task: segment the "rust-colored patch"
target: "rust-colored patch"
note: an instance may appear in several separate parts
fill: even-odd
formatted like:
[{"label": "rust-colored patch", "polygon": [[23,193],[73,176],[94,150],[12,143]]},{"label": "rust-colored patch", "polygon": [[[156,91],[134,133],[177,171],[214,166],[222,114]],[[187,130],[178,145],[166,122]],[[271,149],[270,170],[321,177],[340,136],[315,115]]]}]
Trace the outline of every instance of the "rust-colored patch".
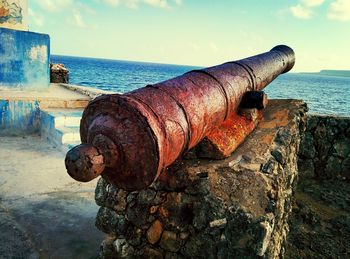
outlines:
[{"label": "rust-colored patch", "polygon": [[0,7],[0,17],[5,17],[9,15],[9,10],[4,8],[5,7]]},{"label": "rust-colored patch", "polygon": [[213,147],[209,150],[215,154],[211,154],[212,157],[228,157],[244,140],[254,129],[257,125],[258,121],[262,116],[262,111],[258,111],[256,119],[249,118],[235,114],[213,130],[207,137],[207,143]]},{"label": "rust-colored patch", "polygon": [[162,223],[158,220],[157,220],[155,221],[154,221],[150,228],[148,230],[146,236],[147,234],[147,239],[150,244],[154,244],[158,242],[161,236],[163,231],[163,227]]},{"label": "rust-colored patch", "polygon": [[150,214],[153,214],[157,212],[159,206],[151,206],[150,211],[149,209]]},{"label": "rust-colored patch", "polygon": [[268,134],[264,136],[263,137],[261,141],[261,142],[266,144],[270,144],[272,143],[274,139],[274,135],[272,134]]},{"label": "rust-colored patch", "polygon": [[168,218],[169,217],[169,213],[168,210],[163,207],[160,207],[159,210],[159,214],[164,218]]}]

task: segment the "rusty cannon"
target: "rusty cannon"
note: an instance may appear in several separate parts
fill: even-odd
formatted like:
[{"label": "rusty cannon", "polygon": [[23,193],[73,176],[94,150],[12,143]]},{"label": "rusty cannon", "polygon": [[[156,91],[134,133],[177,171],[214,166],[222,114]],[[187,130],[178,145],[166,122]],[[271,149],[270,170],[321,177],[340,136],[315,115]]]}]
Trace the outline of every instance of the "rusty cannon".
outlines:
[{"label": "rusty cannon", "polygon": [[124,94],[103,95],[90,102],[83,113],[80,128],[80,132],[82,144],[75,147],[67,153],[65,163],[69,175],[78,181],[87,182],[101,175],[108,181],[120,188],[131,191],[146,188],[177,159],[200,143],[210,158],[224,158],[230,155],[245,138],[255,127],[262,110],[266,105],[267,97],[261,90],[279,75],[288,72],[294,65],[295,57],[292,49],[284,45],[278,45],[268,52],[237,61],[228,62],[217,66],[188,72],[181,76]]}]

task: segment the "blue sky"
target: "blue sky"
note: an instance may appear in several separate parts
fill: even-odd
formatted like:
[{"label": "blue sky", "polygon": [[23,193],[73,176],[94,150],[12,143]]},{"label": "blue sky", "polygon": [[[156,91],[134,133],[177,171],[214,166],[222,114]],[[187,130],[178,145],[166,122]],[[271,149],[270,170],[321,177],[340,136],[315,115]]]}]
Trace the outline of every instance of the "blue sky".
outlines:
[{"label": "blue sky", "polygon": [[29,0],[29,27],[31,31],[48,33],[51,37],[51,50],[53,54],[154,62],[208,66],[253,55],[270,49],[277,44],[287,44],[296,51],[297,61],[294,71],[317,71],[323,69],[350,69],[350,0],[88,0],[84,1],[62,0]]}]

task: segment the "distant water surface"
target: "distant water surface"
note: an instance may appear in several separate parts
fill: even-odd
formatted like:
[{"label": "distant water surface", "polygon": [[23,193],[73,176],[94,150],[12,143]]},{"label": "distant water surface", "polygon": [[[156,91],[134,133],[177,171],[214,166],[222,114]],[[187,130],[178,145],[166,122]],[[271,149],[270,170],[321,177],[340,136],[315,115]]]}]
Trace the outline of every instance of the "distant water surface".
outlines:
[{"label": "distant water surface", "polygon": [[[85,86],[124,93],[147,85],[163,81],[200,67],[197,67],[139,62],[113,60],[86,58],[76,57],[58,56],[53,55],[50,60],[54,63],[63,63],[70,70],[70,83]],[[331,114],[345,116],[350,116],[350,77],[338,77],[313,74],[288,73],[280,76],[269,85],[265,89],[270,98],[284,98],[302,99],[306,101],[311,112],[321,114]]]},{"label": "distant water surface", "polygon": [[51,62],[58,63],[62,63],[70,70],[70,83],[85,86],[90,86],[105,90],[115,91],[124,93],[144,86],[166,80],[184,73],[198,67],[175,65],[139,62],[112,60],[74,57],[60,56],[51,56]]},{"label": "distant water surface", "polygon": [[345,116],[350,116],[350,77],[344,77],[326,76],[310,74],[292,73],[288,73],[280,76],[275,80],[266,88],[266,92],[269,96],[269,98],[287,98],[302,99],[306,101],[311,113],[336,115]]}]

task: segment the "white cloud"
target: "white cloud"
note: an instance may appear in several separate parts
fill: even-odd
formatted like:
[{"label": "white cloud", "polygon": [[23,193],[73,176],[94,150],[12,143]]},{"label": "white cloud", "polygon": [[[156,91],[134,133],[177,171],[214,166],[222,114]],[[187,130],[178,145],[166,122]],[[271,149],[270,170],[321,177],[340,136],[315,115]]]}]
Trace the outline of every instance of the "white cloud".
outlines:
[{"label": "white cloud", "polygon": [[124,5],[128,7],[129,8],[133,9],[137,9],[138,8],[139,0],[123,0]]},{"label": "white cloud", "polygon": [[83,20],[83,18],[80,12],[76,10],[74,10],[73,15],[73,19],[74,25],[75,25],[80,28],[87,28],[87,26]]},{"label": "white cloud", "polygon": [[46,11],[52,12],[56,12],[61,10],[71,5],[74,2],[71,0],[36,0],[36,2],[40,7]]},{"label": "white cloud", "polygon": [[88,24],[86,23],[84,18],[80,11],[76,9],[74,9],[72,14],[71,18],[67,20],[68,23],[76,27],[86,29],[96,29],[99,27],[95,24]]},{"label": "white cloud", "polygon": [[167,0],[143,0],[145,3],[154,7],[167,8],[169,8],[169,6],[167,2]]},{"label": "white cloud", "polygon": [[[138,8],[140,4],[144,4],[152,6],[157,8],[170,9],[171,7],[168,2],[168,0],[100,0],[104,3],[110,6],[115,7],[120,6],[118,5],[123,5],[129,8],[134,9]],[[181,5],[183,1],[181,0],[173,0],[171,1],[177,5]]]},{"label": "white cloud", "polygon": [[325,0],[301,0],[301,3],[308,7],[312,7],[319,6],[323,4]]},{"label": "white cloud", "polygon": [[350,21],[350,0],[337,0],[332,3],[331,3],[329,11],[327,16],[329,20],[345,21],[343,22]]},{"label": "white cloud", "polygon": [[104,0],[102,1],[111,6],[118,6],[119,4],[119,0]]},{"label": "white cloud", "polygon": [[85,13],[91,14],[93,15],[97,13],[96,11],[87,4],[81,3],[82,2],[77,2],[76,5],[76,9],[77,9],[84,12]]},{"label": "white cloud", "polygon": [[312,10],[300,4],[298,4],[298,5],[290,7],[290,11],[294,17],[301,19],[309,19],[311,18],[313,14]]},{"label": "white cloud", "polygon": [[32,20],[34,24],[39,27],[43,26],[44,22],[44,18],[40,15],[35,12],[30,8],[28,10],[29,17],[31,22]]},{"label": "white cloud", "polygon": [[310,19],[314,15],[314,11],[313,10],[319,6],[320,6],[326,1],[324,0],[300,0],[299,3],[299,4],[290,7],[289,10],[293,16],[299,19]]}]

